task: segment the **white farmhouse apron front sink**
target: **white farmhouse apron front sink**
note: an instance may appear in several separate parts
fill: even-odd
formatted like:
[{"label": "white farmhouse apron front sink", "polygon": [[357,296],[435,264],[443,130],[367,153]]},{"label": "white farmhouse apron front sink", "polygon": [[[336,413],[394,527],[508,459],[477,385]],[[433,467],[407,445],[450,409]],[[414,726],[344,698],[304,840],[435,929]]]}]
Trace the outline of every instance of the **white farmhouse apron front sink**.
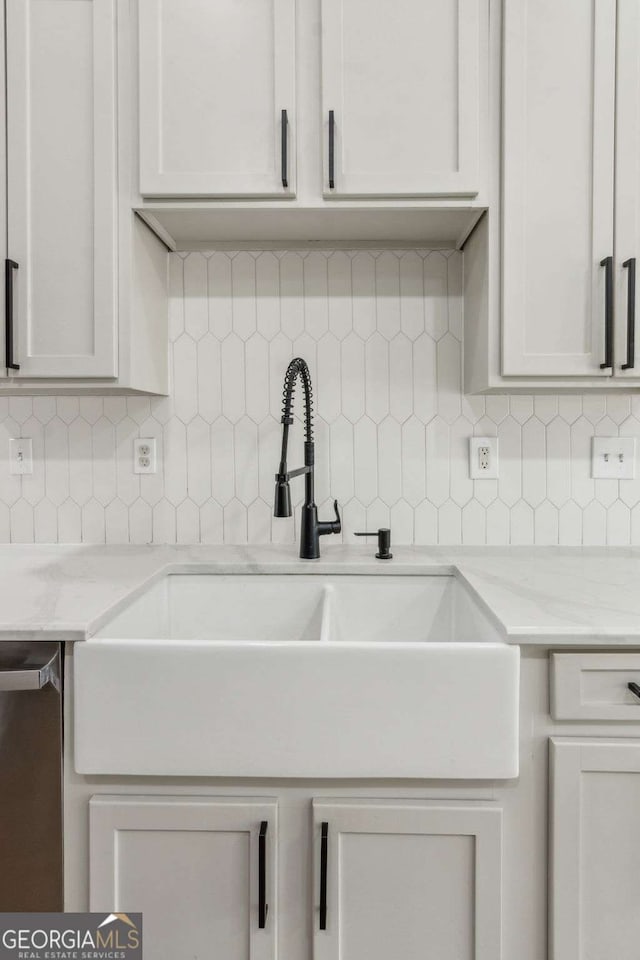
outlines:
[{"label": "white farmhouse apron front sink", "polygon": [[122,775],[335,778],[510,778],[518,775],[519,649],[504,644],[493,624],[456,576],[375,576],[170,574],[161,579],[112,618],[94,637],[74,647],[75,767],[79,773]]}]

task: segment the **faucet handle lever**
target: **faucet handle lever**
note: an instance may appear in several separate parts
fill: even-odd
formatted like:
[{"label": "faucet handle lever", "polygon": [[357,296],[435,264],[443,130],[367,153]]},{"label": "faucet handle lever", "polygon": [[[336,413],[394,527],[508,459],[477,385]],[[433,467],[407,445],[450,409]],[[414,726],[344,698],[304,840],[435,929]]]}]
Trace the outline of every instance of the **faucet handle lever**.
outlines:
[{"label": "faucet handle lever", "polygon": [[330,534],[337,534],[341,532],[342,528],[341,520],[339,512],[337,500],[334,500],[334,509],[336,520],[334,521],[317,521],[317,532],[319,536]]}]

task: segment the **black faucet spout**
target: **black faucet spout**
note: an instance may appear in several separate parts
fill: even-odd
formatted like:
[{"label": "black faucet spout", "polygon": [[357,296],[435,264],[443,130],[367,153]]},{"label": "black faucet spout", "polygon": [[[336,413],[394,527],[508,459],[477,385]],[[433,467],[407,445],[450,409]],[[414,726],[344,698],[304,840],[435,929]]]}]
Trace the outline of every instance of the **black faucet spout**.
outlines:
[{"label": "black faucet spout", "polygon": [[[314,482],[315,450],[313,438],[313,392],[308,366],[302,358],[295,358],[289,365],[285,375],[283,391],[283,408],[281,420],[283,428],[281,454],[278,472],[275,477],[274,517],[290,517],[292,513],[289,480],[297,476],[305,475],[305,498],[301,513],[300,558],[305,559],[318,559],[320,555],[319,546],[319,536],[341,532],[341,523],[337,502],[334,502],[336,520],[327,522],[318,520],[315,501]],[[302,381],[305,405],[305,418],[304,467],[289,471],[287,467],[288,439],[289,428],[293,422],[292,409],[294,391],[298,377]]]}]

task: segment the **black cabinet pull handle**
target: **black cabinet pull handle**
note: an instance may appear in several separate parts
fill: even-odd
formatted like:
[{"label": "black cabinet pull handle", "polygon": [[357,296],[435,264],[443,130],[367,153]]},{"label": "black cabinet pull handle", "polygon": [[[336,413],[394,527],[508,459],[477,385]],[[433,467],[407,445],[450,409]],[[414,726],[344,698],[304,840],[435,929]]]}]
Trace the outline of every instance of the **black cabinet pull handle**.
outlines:
[{"label": "black cabinet pull handle", "polygon": [[605,369],[613,367],[613,257],[609,256],[600,261],[600,266],[604,266],[606,271],[605,276],[605,358],[604,362],[600,364],[600,369]]},{"label": "black cabinet pull handle", "polygon": [[636,257],[625,260],[622,265],[628,270],[627,303],[627,361],[621,365],[621,370],[634,369],[635,365],[635,311],[636,289]]},{"label": "black cabinet pull handle", "polygon": [[19,268],[18,263],[10,259],[5,259],[5,349],[6,365],[7,369],[20,370],[20,365],[14,361],[14,347],[13,314],[14,304],[13,271]]},{"label": "black cabinet pull handle", "polygon": [[328,133],[329,149],[329,188],[334,190],[335,186],[335,115],[333,110],[329,110],[329,129]]},{"label": "black cabinet pull handle", "polygon": [[328,848],[328,822],[322,822],[321,827],[321,847],[320,870],[320,885],[319,930],[326,930],[327,918],[327,870]]},{"label": "black cabinet pull handle", "polygon": [[260,826],[259,839],[259,863],[258,876],[259,898],[259,929],[265,929],[268,910],[268,905],[266,902],[266,838],[268,826],[268,821],[262,821]]},{"label": "black cabinet pull handle", "polygon": [[630,691],[640,700],[640,685],[634,682],[629,682],[627,686]]},{"label": "black cabinet pull handle", "polygon": [[288,188],[288,118],[287,109],[281,110],[281,178],[283,188]]}]

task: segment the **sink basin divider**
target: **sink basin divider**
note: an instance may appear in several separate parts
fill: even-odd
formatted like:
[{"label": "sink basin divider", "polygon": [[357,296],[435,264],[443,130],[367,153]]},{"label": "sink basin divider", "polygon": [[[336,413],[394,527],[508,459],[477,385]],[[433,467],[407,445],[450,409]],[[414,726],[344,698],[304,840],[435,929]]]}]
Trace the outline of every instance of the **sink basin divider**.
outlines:
[{"label": "sink basin divider", "polygon": [[325,584],[323,588],[320,639],[320,643],[328,643],[331,639],[331,628],[333,617],[333,608],[335,600],[335,590],[332,584]]}]

